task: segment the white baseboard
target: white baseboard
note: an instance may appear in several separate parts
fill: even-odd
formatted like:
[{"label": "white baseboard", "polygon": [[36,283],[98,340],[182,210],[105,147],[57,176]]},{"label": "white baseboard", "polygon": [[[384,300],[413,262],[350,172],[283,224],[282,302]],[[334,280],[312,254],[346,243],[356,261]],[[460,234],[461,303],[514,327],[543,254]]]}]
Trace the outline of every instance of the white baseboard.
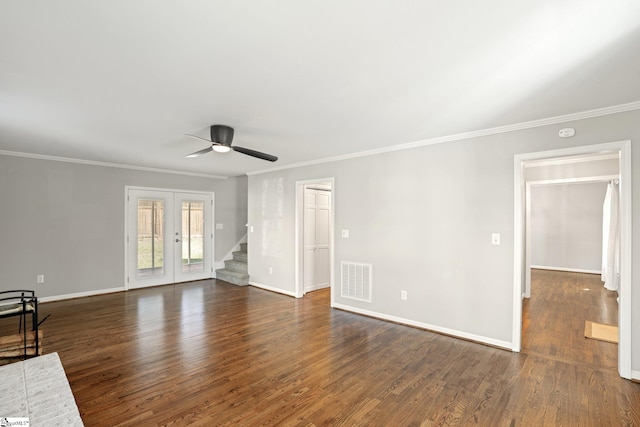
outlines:
[{"label": "white baseboard", "polygon": [[545,270],[560,271],[573,272],[577,273],[598,274],[598,275],[602,274],[601,270],[576,269],[572,268],[559,267],[531,265],[530,269],[538,269]]},{"label": "white baseboard", "polygon": [[307,293],[322,289],[330,288],[332,286],[329,284],[324,284],[326,285],[314,286],[310,287],[310,288],[305,290],[305,293]]},{"label": "white baseboard", "polygon": [[82,292],[70,294],[58,295],[57,296],[39,297],[38,300],[40,302],[47,302],[64,300],[69,299],[79,298],[98,295],[126,291],[125,287],[118,287],[116,288],[105,289],[90,291]]},{"label": "white baseboard", "polygon": [[631,379],[635,381],[640,381],[640,371],[632,370],[631,373]]},{"label": "white baseboard", "polygon": [[451,329],[433,325],[385,314],[357,308],[337,303],[333,303],[332,307],[355,313],[393,322],[407,325],[460,338],[467,340],[489,345],[507,350],[512,351],[512,343],[510,342],[504,341],[459,331]]},{"label": "white baseboard", "polygon": [[289,291],[267,285],[266,285],[251,281],[249,281],[249,285],[262,289],[277,293],[278,293],[293,297],[297,297],[296,296],[294,291]]}]

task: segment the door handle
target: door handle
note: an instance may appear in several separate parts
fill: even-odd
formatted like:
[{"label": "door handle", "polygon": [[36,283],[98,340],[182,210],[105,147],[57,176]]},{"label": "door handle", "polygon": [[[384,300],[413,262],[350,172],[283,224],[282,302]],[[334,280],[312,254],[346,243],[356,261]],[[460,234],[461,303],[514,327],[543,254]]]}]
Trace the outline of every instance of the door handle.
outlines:
[{"label": "door handle", "polygon": [[180,242],[180,239],[176,238],[175,241],[176,242]]}]

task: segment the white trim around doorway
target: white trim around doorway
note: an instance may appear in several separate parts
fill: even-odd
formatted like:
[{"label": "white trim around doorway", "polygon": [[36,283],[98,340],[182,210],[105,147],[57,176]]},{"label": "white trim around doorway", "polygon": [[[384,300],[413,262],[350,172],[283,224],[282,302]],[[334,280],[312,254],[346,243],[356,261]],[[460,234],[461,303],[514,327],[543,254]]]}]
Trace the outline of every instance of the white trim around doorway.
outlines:
[{"label": "white trim around doorway", "polygon": [[525,184],[523,174],[523,163],[527,161],[599,153],[620,152],[621,230],[621,277],[619,293],[619,319],[618,370],[621,377],[632,379],[631,360],[631,339],[632,335],[631,310],[631,287],[632,233],[631,146],[631,140],[615,142],[575,147],[563,149],[514,155],[514,269],[512,351],[519,352],[521,348],[522,330],[522,302],[525,280],[525,193]]}]

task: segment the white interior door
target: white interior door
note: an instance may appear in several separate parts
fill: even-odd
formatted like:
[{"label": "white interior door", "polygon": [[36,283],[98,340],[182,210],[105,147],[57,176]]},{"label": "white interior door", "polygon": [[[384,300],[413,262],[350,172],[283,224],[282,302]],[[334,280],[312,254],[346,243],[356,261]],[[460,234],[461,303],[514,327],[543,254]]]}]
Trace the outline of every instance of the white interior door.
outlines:
[{"label": "white interior door", "polygon": [[304,234],[303,238],[304,248],[303,268],[304,272],[304,293],[330,286],[330,247],[331,191],[316,189],[310,186],[305,188],[304,199]]},{"label": "white interior door", "polygon": [[209,194],[148,190],[129,189],[127,197],[127,288],[136,288],[160,285],[192,280],[198,280],[212,277],[212,204],[213,196]]}]

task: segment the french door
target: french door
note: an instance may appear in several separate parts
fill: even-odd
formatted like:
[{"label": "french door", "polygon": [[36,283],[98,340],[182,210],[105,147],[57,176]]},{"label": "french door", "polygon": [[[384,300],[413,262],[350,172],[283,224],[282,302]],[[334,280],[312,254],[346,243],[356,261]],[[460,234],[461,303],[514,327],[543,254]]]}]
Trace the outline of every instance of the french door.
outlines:
[{"label": "french door", "polygon": [[212,277],[213,244],[212,226],[213,194],[133,189],[128,189],[127,198],[127,235],[126,242],[127,264],[127,288],[136,288],[203,279]]}]

